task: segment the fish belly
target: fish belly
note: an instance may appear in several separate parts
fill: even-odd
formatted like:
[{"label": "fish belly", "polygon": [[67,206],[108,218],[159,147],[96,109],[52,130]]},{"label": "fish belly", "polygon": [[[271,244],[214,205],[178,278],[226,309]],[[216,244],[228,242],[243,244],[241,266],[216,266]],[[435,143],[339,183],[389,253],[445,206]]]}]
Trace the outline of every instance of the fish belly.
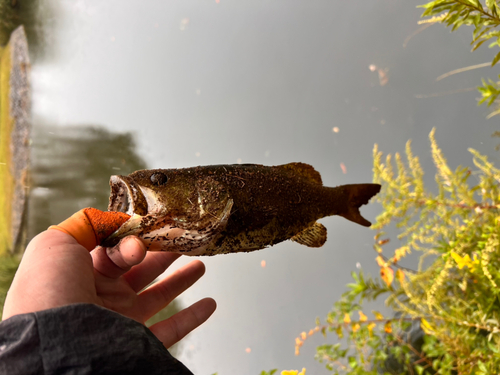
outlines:
[{"label": "fish belly", "polygon": [[164,251],[175,252],[193,256],[202,255],[213,241],[216,234],[209,230],[192,230],[179,228],[173,224],[168,224],[160,228],[152,231],[142,236],[141,237],[147,248],[147,250],[154,251]]}]

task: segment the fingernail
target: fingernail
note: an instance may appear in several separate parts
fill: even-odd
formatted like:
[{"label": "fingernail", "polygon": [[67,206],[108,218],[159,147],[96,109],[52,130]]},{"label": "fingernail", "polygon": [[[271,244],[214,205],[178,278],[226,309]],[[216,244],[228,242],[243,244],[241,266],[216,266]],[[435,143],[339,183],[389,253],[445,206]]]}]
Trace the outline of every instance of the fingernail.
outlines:
[{"label": "fingernail", "polygon": [[119,247],[121,245],[127,245],[125,246],[132,245],[133,245],[133,243],[129,241],[134,241],[135,243],[139,245],[143,252],[147,252],[145,251],[147,250],[145,245],[138,237],[134,236],[129,236],[122,239],[123,240],[119,243]]}]

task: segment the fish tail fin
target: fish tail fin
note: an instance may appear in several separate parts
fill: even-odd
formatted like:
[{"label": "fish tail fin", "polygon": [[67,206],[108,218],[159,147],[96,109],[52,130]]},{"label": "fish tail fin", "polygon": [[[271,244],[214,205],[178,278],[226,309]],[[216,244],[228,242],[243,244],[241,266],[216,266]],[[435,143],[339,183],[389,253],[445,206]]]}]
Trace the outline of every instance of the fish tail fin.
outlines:
[{"label": "fish tail fin", "polygon": [[359,184],[343,185],[345,197],[347,203],[345,209],[339,215],[351,221],[367,227],[371,225],[369,221],[363,218],[359,210],[360,206],[367,204],[371,198],[379,192],[382,186],[378,184],[368,184]]}]

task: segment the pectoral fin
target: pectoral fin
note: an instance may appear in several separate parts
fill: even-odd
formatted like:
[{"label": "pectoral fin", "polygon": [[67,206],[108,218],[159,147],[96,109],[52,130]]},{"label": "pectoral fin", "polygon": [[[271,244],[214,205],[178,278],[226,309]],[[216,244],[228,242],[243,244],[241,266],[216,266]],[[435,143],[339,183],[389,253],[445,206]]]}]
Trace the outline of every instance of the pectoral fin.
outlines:
[{"label": "pectoral fin", "polygon": [[291,238],[291,240],[306,246],[311,247],[321,247],[326,242],[327,236],[327,231],[325,227],[321,224],[316,221],[313,225],[305,229],[301,232]]}]

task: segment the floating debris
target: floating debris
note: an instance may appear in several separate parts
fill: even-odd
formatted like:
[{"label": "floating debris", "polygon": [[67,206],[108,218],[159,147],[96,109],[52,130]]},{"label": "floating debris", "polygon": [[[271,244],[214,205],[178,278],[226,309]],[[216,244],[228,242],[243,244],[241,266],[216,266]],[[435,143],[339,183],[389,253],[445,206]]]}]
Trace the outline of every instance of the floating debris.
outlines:
[{"label": "floating debris", "polygon": [[378,69],[379,83],[382,87],[383,86],[387,84],[389,79],[387,73],[388,73],[388,69]]},{"label": "floating debris", "polygon": [[380,68],[373,64],[369,65],[369,70],[373,72],[377,71],[378,75],[379,81],[380,86],[385,86],[388,82],[389,79],[388,74],[389,69],[387,68]]},{"label": "floating debris", "polygon": [[347,170],[345,165],[342,161],[340,164],[341,171],[342,169],[343,174],[346,174],[347,172]]},{"label": "floating debris", "polygon": [[189,23],[189,18],[183,18],[180,22],[180,27],[179,27],[181,31],[185,31],[186,30]]}]

